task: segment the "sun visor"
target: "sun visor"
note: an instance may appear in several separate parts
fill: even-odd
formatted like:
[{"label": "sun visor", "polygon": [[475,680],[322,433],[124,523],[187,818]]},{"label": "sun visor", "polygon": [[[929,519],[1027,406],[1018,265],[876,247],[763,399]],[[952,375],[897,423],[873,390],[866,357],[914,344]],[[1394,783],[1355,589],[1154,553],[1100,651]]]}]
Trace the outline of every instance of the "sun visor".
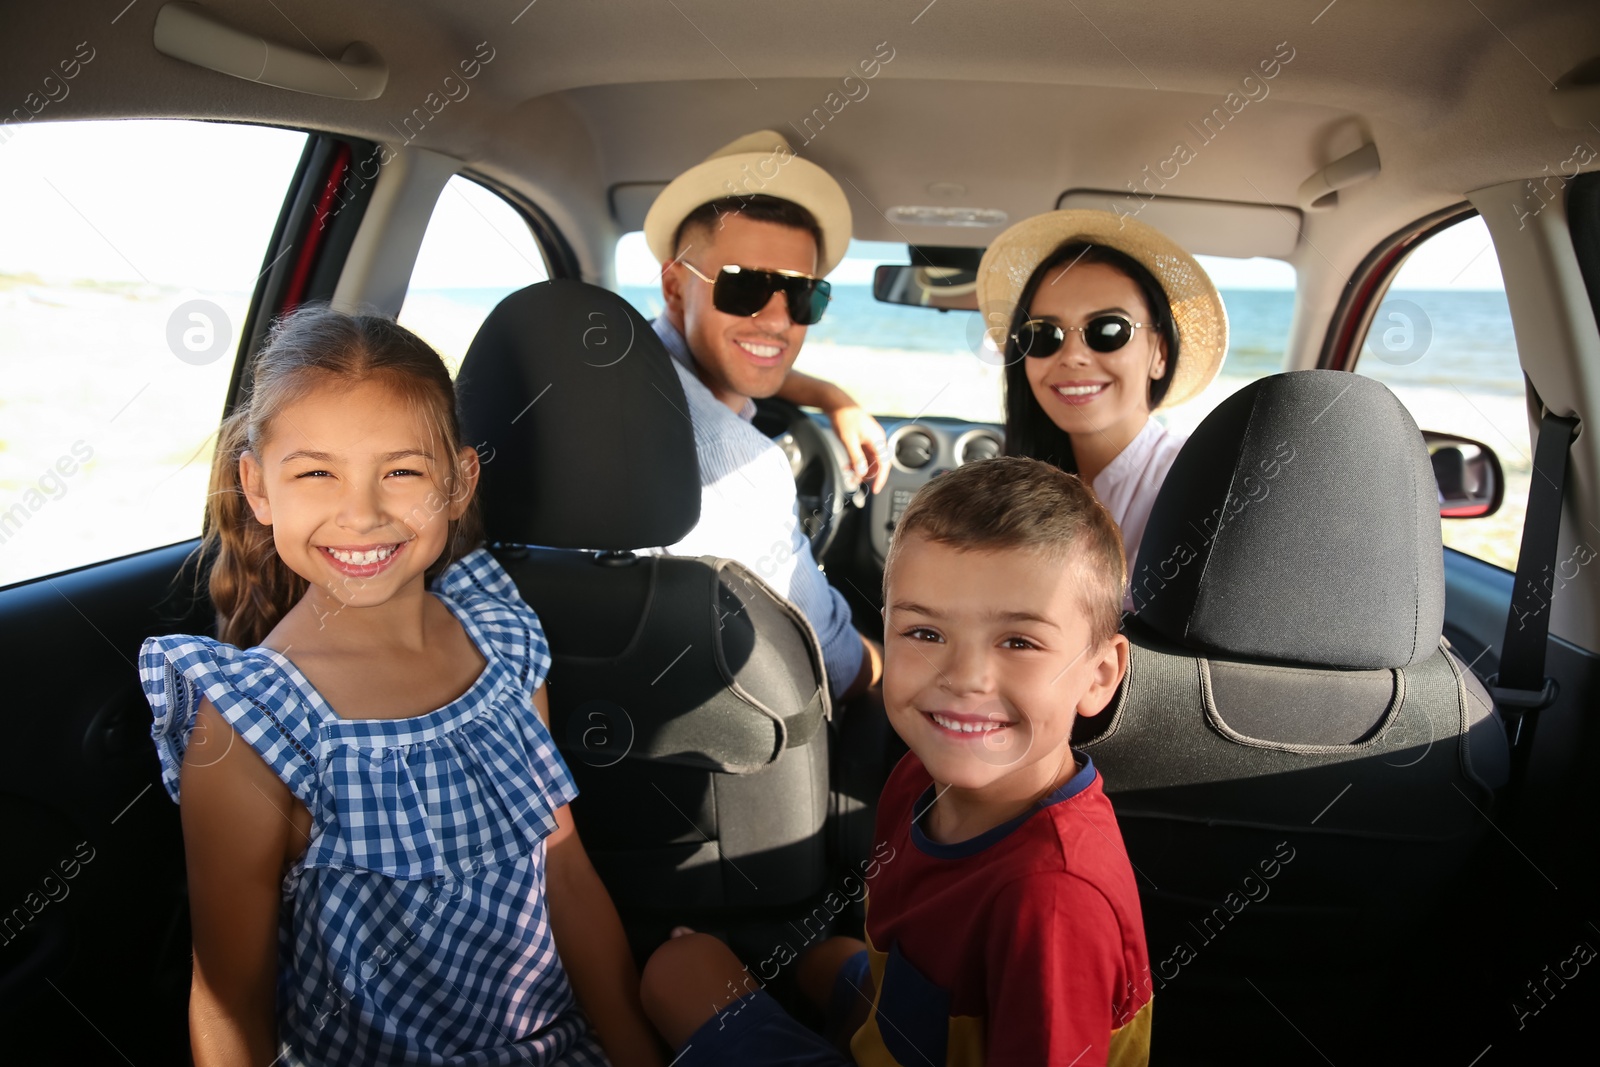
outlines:
[{"label": "sun visor", "polygon": [[636,182],[616,184],[610,187],[609,196],[611,213],[625,233],[642,230],[645,218],[651,206],[659,195],[667,186],[668,182]]},{"label": "sun visor", "polygon": [[1061,195],[1055,206],[1059,209],[1088,209],[1113,212],[1156,228],[1192,254],[1237,258],[1264,257],[1287,259],[1296,251],[1303,215],[1298,208],[1266,204],[1155,196],[1137,196],[1124,190],[1071,189]]}]

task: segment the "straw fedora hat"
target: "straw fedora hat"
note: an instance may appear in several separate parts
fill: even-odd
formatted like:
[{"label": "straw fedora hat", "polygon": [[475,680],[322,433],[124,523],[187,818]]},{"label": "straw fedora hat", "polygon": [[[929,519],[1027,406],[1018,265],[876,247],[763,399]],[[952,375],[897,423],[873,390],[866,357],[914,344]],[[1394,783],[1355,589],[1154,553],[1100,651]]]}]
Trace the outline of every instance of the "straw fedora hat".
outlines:
[{"label": "straw fedora hat", "polygon": [[841,186],[822,168],[797,156],[785,137],[776,131],[764,130],[743,136],[717,150],[705,160],[679,175],[658,195],[647,214],[643,227],[649,249],[662,265],[676,257],[673,239],[679,225],[691,212],[709,202],[728,197],[767,195],[792,202],[809,210],[821,228],[824,248],[820,249],[818,275],[826,276],[844,257],[852,234],[852,214]]},{"label": "straw fedora hat", "polygon": [[979,267],[977,293],[980,312],[992,335],[1009,330],[1019,297],[1036,268],[1062,245],[1077,241],[1110,247],[1125,253],[1149,270],[1167,294],[1180,341],[1177,368],[1162,406],[1177,405],[1199,394],[1218,373],[1227,349],[1227,317],[1220,293],[1194,257],[1152,226],[1113,213],[1094,210],[1058,210],[1022,220],[1001,233],[986,250]]}]

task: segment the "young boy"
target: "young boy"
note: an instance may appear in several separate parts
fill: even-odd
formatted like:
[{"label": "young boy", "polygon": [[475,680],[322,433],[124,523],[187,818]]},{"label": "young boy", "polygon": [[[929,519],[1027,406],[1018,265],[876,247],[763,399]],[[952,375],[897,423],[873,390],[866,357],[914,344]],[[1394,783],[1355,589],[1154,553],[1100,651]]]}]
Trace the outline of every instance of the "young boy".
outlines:
[{"label": "young boy", "polygon": [[[802,992],[830,1009],[830,1030],[853,1001],[856,1018],[844,1027],[855,1064],[1145,1064],[1149,1056],[1151,985],[1136,885],[1114,816],[1092,763],[1068,747],[1074,719],[1101,713],[1127,670],[1128,644],[1117,631],[1125,573],[1121,537],[1109,516],[1077,478],[1037,460],[1006,458],[966,465],[936,479],[916,495],[897,526],[885,569],[884,703],[891,723],[910,749],[885,786],[877,817],[878,868],[868,890],[867,943],[831,938],[800,959],[797,976]],[[670,941],[654,954],[643,976],[645,1008],[679,1056],[677,1067],[703,1063],[843,1064],[852,1062],[783,1012],[720,942],[696,933]]]}]

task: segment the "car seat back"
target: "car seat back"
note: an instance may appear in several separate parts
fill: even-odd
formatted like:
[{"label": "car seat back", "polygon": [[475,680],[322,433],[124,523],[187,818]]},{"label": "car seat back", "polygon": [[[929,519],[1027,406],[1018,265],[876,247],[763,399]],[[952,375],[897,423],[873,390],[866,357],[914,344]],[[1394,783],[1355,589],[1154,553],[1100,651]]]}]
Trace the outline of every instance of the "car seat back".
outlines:
[{"label": "car seat back", "polygon": [[1225,1044],[1258,1027],[1305,1047],[1281,1016],[1303,1026],[1395,1013],[1396,948],[1425,952],[1428,918],[1489,828],[1485,817],[1509,766],[1505,740],[1484,688],[1441,638],[1444,592],[1437,491],[1422,435],[1398,400],[1380,383],[1345,372],[1306,370],[1254,382],[1223,402],[1188,440],[1162,487],[1131,574],[1130,666],[1124,684],[1106,713],[1085,721],[1079,740],[1104,775],[1141,886],[1162,1044],[1225,1056]]},{"label": "car seat back", "polygon": [[822,891],[827,880],[828,742],[822,723],[831,710],[817,638],[801,612],[734,560],[643,555],[632,551],[676,543],[698,522],[701,488],[688,406],[670,357],[651,327],[622,297],[576,281],[550,281],[511,294],[487,317],[468,353],[458,381],[464,432],[483,454],[481,491],[487,532],[499,558],[544,623],[554,658],[549,684],[552,732],[580,788],[572,810],[583,841],[642,955],[675,923],[755,928],[788,915]]}]

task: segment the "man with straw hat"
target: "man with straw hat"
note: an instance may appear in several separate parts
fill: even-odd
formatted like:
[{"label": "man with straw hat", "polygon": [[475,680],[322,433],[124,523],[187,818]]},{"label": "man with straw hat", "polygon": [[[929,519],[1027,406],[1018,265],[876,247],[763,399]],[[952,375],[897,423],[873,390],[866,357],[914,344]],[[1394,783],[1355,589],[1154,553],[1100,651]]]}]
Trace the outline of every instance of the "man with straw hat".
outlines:
[{"label": "man with straw hat", "polygon": [[[851,213],[843,190],[821,167],[797,157],[781,134],[768,130],[741,137],[674,179],[654,201],[643,226],[648,246],[661,264],[665,311],[652,324],[670,353],[686,394],[698,452],[703,496],[700,524],[668,551],[686,555],[714,555],[740,560],[797,605],[817,631],[832,693],[839,699],[852,697],[878,682],[882,650],[855,631],[848,602],[821,575],[799,520],[793,475],[786,454],[751,424],[756,398],[774,396],[829,409],[863,477],[875,466],[882,484],[883,430],[837,387],[791,370],[809,326],[820,320],[831,293],[824,277],[843,259],[851,234]],[[839,409],[855,409],[841,420]]]}]

